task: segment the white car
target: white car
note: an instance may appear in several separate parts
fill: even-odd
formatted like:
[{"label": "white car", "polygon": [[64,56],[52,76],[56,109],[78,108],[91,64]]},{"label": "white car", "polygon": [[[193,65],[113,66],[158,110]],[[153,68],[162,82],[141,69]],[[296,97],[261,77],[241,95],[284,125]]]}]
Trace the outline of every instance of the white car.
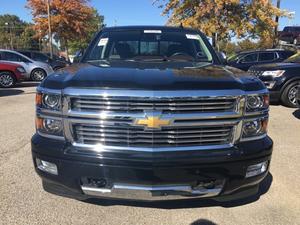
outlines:
[{"label": "white car", "polygon": [[54,72],[51,66],[45,63],[41,62],[35,61],[22,54],[15,51],[10,50],[0,49],[0,62],[12,62],[20,65],[23,66],[26,71],[26,75],[25,79],[27,80],[42,81],[45,77]]}]

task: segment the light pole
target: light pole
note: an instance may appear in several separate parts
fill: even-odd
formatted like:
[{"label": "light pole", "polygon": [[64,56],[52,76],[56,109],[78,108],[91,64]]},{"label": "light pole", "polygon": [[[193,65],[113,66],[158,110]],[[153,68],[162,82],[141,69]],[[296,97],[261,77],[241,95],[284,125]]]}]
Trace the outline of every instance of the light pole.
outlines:
[{"label": "light pole", "polygon": [[[279,20],[279,16],[276,16],[275,20],[276,24],[274,32],[276,37],[277,37],[278,33]],[[279,10],[280,8],[281,0],[277,0],[276,8],[277,7]]]},{"label": "light pole", "polygon": [[48,22],[48,31],[49,41],[50,55],[51,60],[53,57],[53,53],[52,38],[51,22],[50,9],[50,0],[46,0],[47,6]]},{"label": "light pole", "polygon": [[10,43],[10,47],[13,51],[13,40],[12,33],[12,29],[11,25],[7,22],[5,24],[8,28],[9,29]]},{"label": "light pole", "polygon": [[[273,43],[273,47],[275,47],[278,43],[278,32],[279,22],[279,18],[278,14],[275,18],[276,25],[274,29],[274,34]],[[277,7],[279,10],[280,8],[280,6],[281,0],[277,0],[276,8]]]}]

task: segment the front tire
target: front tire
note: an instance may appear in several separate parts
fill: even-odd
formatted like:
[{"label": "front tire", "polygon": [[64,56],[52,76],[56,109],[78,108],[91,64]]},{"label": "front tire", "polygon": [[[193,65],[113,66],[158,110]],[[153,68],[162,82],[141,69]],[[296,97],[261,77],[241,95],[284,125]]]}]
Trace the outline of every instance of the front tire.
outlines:
[{"label": "front tire", "polygon": [[31,74],[31,79],[34,81],[41,81],[45,79],[47,75],[45,71],[42,69],[34,69]]},{"label": "front tire", "polygon": [[16,82],[15,78],[13,73],[9,72],[0,72],[0,87],[5,88],[9,88],[14,86]]},{"label": "front tire", "polygon": [[281,100],[284,105],[288,107],[295,108],[297,107],[297,102],[296,98],[297,92],[300,87],[300,79],[299,81],[295,81],[288,85],[283,91],[281,96]]}]

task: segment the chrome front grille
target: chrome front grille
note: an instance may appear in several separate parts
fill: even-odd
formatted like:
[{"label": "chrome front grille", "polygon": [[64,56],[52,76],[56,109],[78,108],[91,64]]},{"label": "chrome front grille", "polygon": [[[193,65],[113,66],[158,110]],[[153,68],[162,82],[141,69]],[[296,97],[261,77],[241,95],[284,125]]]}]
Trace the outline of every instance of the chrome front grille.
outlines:
[{"label": "chrome front grille", "polygon": [[247,72],[251,75],[258,77],[262,75],[264,71],[254,70],[250,70]]},{"label": "chrome front grille", "polygon": [[[224,148],[232,146],[239,136],[242,115],[243,115],[245,99],[242,91],[238,90],[216,90],[164,91],[122,90],[117,90],[75,89],[71,88],[64,91],[64,104],[63,112],[66,117],[64,121],[65,125],[65,135],[69,142],[85,151],[102,151],[106,149],[110,149],[140,151],[175,151]],[[162,125],[155,126],[147,124],[151,119],[156,118],[160,121],[169,121]]]},{"label": "chrome front grille", "polygon": [[92,145],[115,146],[138,147],[175,147],[220,145],[232,143],[234,127],[232,125],[222,126],[211,125],[199,126],[180,126],[164,127],[159,130],[145,130],[144,127],[119,125],[113,126],[107,126],[91,124],[74,124],[73,127],[75,138],[75,142],[79,144]]},{"label": "chrome front grille", "polygon": [[101,112],[105,111],[114,112],[120,112],[141,113],[145,111],[160,111],[163,113],[188,113],[211,112],[233,112],[236,108],[236,98],[224,97],[213,98],[209,97],[194,97],[172,98],[159,98],[151,97],[147,98],[143,97],[136,97],[132,98],[126,97],[120,97],[84,96],[76,97],[71,97],[71,108],[73,111],[86,112]]}]

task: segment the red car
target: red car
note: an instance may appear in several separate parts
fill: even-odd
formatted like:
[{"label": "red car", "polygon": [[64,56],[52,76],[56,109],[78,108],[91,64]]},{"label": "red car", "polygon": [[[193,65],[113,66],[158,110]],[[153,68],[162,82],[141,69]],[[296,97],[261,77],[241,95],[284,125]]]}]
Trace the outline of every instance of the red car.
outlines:
[{"label": "red car", "polygon": [[0,62],[0,87],[2,87],[6,88],[14,86],[17,82],[19,82],[25,78],[26,73],[25,69],[21,66],[17,64],[5,62]]}]

